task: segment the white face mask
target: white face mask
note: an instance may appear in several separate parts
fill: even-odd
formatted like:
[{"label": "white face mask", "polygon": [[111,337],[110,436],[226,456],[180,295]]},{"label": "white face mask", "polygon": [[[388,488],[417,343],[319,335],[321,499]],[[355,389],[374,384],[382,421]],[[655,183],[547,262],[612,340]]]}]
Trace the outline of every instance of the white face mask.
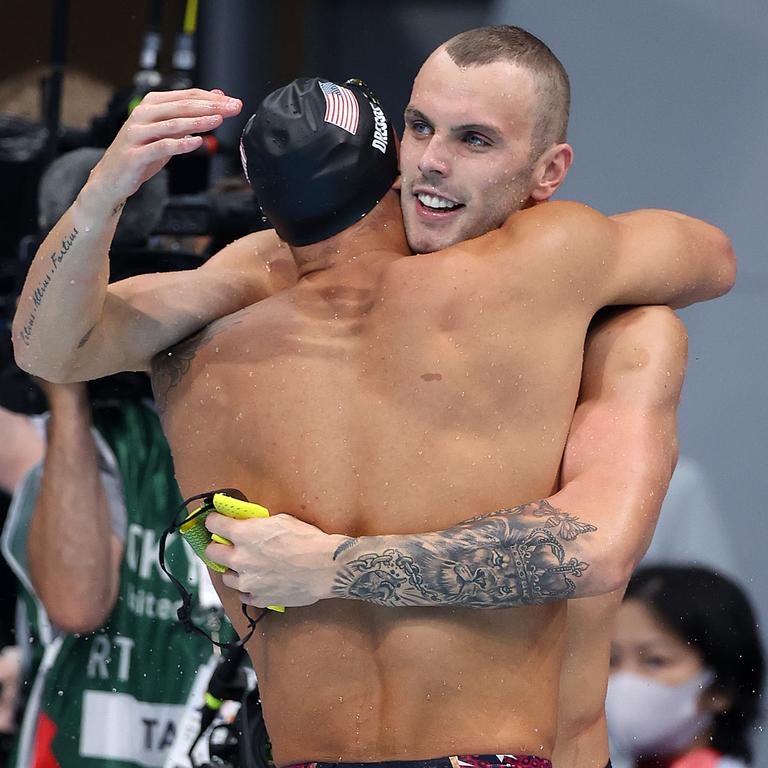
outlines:
[{"label": "white face mask", "polygon": [[699,710],[699,701],[702,690],[714,680],[714,674],[706,669],[701,675],[677,685],[669,685],[658,682],[648,677],[625,672],[613,674],[609,679],[606,701],[606,713],[610,739],[618,751],[629,756],[666,755],[673,754],[689,745],[695,737],[707,729],[714,718],[714,713]]}]

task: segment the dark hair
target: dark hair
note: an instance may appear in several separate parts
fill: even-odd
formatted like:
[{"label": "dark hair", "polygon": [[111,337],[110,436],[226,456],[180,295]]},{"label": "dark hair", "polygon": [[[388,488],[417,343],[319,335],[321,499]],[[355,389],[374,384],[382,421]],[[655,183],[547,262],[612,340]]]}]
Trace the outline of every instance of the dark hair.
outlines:
[{"label": "dark hair", "polygon": [[550,144],[564,142],[566,138],[570,106],[570,84],[566,69],[545,43],[522,28],[509,25],[479,27],[463,32],[450,39],[444,48],[456,65],[461,67],[486,65],[499,61],[509,62],[529,69],[534,75],[535,86],[539,99],[539,113],[534,126],[532,152],[537,158]]},{"label": "dark hair", "polygon": [[692,566],[652,566],[639,569],[630,580],[625,597],[645,602],[669,630],[683,639],[700,654],[703,664],[714,672],[715,678],[712,687],[728,696],[732,702],[726,711],[715,716],[711,746],[724,754],[751,761],[752,751],[749,741],[749,734],[759,714],[759,701],[763,685],[764,659],[754,614],[747,596],[741,588],[730,580],[709,569]]}]

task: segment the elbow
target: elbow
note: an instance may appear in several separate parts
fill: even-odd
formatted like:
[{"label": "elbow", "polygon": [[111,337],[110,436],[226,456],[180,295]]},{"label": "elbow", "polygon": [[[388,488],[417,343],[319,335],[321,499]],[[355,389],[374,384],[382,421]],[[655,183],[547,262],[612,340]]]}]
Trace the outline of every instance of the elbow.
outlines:
[{"label": "elbow", "polygon": [[721,296],[729,292],[735,284],[737,272],[737,261],[731,238],[721,230],[713,227],[712,245],[715,256],[714,297]]},{"label": "elbow", "polygon": [[735,252],[731,240],[727,235],[723,235],[726,242],[725,249],[724,247],[726,265],[724,269],[724,293],[730,291],[733,287],[736,281],[737,273],[737,261]]},{"label": "elbow", "polygon": [[588,580],[583,589],[577,589],[576,597],[584,597],[604,595],[625,588],[637,564],[634,558],[620,556],[616,553],[604,553],[603,556],[598,556],[593,559],[587,572]]},{"label": "elbow", "polygon": [[[693,246],[697,264],[692,272],[688,290],[668,304],[676,310],[687,306],[693,303],[715,299],[728,293],[736,282],[737,262],[731,238],[717,227],[698,221]],[[690,239],[683,247],[688,253],[691,249]]]},{"label": "elbow", "polygon": [[89,590],[84,583],[65,577],[52,579],[49,574],[43,578],[31,566],[30,576],[35,593],[52,624],[62,632],[85,634],[99,629],[105,625],[113,609],[117,599],[117,588],[110,587],[109,591]]},{"label": "elbow", "polygon": [[17,332],[15,328],[12,341],[15,361],[20,369],[31,375],[55,384],[71,383],[80,380],[72,372],[60,365],[56,365],[56,361],[48,354],[42,355],[33,351],[28,338],[23,332]]},{"label": "elbow", "polygon": [[112,610],[112,605],[98,605],[97,601],[87,600],[75,602],[71,601],[52,601],[41,598],[43,605],[50,620],[57,628],[66,633],[71,634],[77,633],[86,634],[100,629],[106,622]]},{"label": "elbow", "polygon": [[626,557],[621,560],[613,564],[611,571],[610,587],[608,591],[612,592],[617,590],[621,590],[625,589],[637,565],[637,558]]},{"label": "elbow", "polygon": [[34,341],[30,324],[32,319],[25,325],[17,314],[12,325],[12,343],[15,361],[19,368],[29,374],[53,383],[70,383],[81,380],[71,364],[63,357],[61,348],[44,345],[42,349],[39,343]]}]

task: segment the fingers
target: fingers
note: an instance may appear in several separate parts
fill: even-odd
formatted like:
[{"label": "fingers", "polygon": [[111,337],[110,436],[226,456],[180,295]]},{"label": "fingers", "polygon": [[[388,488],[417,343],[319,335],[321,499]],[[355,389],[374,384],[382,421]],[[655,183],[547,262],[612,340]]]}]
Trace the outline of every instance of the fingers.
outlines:
[{"label": "fingers", "polygon": [[246,593],[240,593],[240,602],[246,605],[261,609],[266,609],[272,603],[263,598],[256,597]]},{"label": "fingers", "polygon": [[238,114],[242,108],[242,103],[238,100],[209,98],[204,100],[185,99],[157,104],[142,102],[132,111],[130,120],[135,124],[149,124],[177,118],[197,118],[215,115],[230,117]]},{"label": "fingers", "polygon": [[205,525],[209,532],[213,534],[217,534],[233,541],[235,540],[238,529],[238,524],[244,522],[233,519],[221,514],[214,513],[208,515],[205,521]]},{"label": "fingers", "polygon": [[[242,604],[261,609],[265,609],[275,605],[277,600],[265,597],[266,591],[260,589],[258,594],[254,594],[249,591],[245,591],[241,583],[236,574],[232,574],[228,580],[227,577],[231,573],[229,572],[223,576],[223,583],[235,592],[239,600]],[[286,602],[290,605],[283,607],[295,607],[295,605],[301,605],[310,604],[315,601],[309,600],[287,601],[281,598],[281,604]]]},{"label": "fingers", "polygon": [[177,139],[168,138],[160,140],[141,148],[143,163],[149,163],[160,161],[167,161],[170,157],[191,152],[201,146],[203,142],[203,136],[187,136]]},{"label": "fingers", "polygon": [[[205,553],[206,557],[215,563],[218,563],[232,570],[236,565],[234,553],[234,547],[228,545],[215,542],[211,542],[205,549]],[[233,572],[229,570],[225,576]]]},{"label": "fingers", "polygon": [[[132,112],[122,132],[125,145],[139,147],[169,139],[185,139],[188,135],[207,132],[220,126],[226,118],[237,115],[242,108],[242,102],[226,96],[222,93],[209,92],[198,89],[191,89],[183,91],[153,92],[148,94]],[[185,144],[167,144],[156,147],[157,151],[168,150],[169,156],[192,150]]]},{"label": "fingers", "polygon": [[208,90],[197,88],[191,88],[189,89],[162,91],[153,91],[146,94],[142,100],[142,103],[148,103],[159,104],[187,99],[198,100],[211,99],[212,93],[217,97],[223,97],[223,99],[231,99],[219,89]]},{"label": "fingers", "polygon": [[247,589],[244,583],[244,579],[237,573],[231,570],[227,570],[222,576],[222,582],[229,588],[239,593],[241,600],[245,597],[251,594]]},{"label": "fingers", "polygon": [[222,581],[224,585],[237,593],[237,596],[241,603],[260,608],[266,608],[275,602],[263,596],[263,590],[258,590],[261,594],[253,594],[249,587],[255,587],[259,580],[252,578],[246,582],[246,580],[238,574],[230,570],[222,574]]},{"label": "fingers", "polygon": [[116,201],[123,201],[163,167],[172,156],[193,152],[203,144],[203,137],[195,134],[205,133],[220,126],[225,118],[239,114],[243,103],[218,91],[195,89],[148,93],[133,111],[96,167],[89,181]]},{"label": "fingers", "polygon": [[218,128],[223,122],[225,118],[236,114],[240,109],[221,110],[216,111],[205,105],[189,108],[179,104],[176,110],[153,111],[145,110],[137,115],[132,115],[126,129],[126,140],[129,145],[139,146],[166,139],[180,139],[192,134],[204,133]]},{"label": "fingers", "polygon": [[174,118],[144,125],[134,126],[135,138],[139,143],[147,143],[166,138],[182,138],[188,135],[207,132],[216,128],[222,124],[223,118],[220,114],[189,118]]}]

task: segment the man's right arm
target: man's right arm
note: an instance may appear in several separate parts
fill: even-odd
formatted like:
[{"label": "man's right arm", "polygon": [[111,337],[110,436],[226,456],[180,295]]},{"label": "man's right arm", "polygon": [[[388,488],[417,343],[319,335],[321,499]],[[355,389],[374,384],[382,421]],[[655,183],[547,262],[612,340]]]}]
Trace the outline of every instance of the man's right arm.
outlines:
[{"label": "man's right arm", "polygon": [[35,500],[27,540],[27,555],[30,581],[53,624],[67,632],[89,632],[101,627],[113,609],[118,594],[120,568],[123,546],[122,539],[113,531],[110,502],[95,440],[92,433],[90,409],[85,384],[44,386],[51,410],[48,426],[48,439],[39,492]]},{"label": "man's right arm", "polygon": [[208,516],[207,529],[234,542],[232,547],[211,543],[205,555],[233,570],[223,576],[224,584],[244,594],[244,601],[257,605],[307,605],[319,599],[337,598],[356,599],[387,606],[460,606],[491,609],[603,594],[623,587],[649,543],[677,455],[676,412],[685,368],[687,336],[682,324],[667,307],[643,307],[627,310],[607,322],[604,316],[591,330],[586,349],[582,388],[563,460],[561,490],[548,498],[484,514],[442,531],[352,538],[324,532],[284,514],[261,520],[233,520],[220,515]]},{"label": "man's right arm", "polygon": [[[336,553],[334,596],[366,600],[385,605],[462,605],[479,608],[496,608],[602,594],[623,587],[648,546],[677,456],[676,413],[686,360],[687,335],[682,324],[667,307],[643,307],[625,311],[609,322],[602,321],[591,332],[586,351],[581,393],[563,461],[561,490],[549,498],[480,516],[445,531],[424,534],[373,536],[343,542]],[[392,584],[389,594],[369,587],[384,571]]]},{"label": "man's right arm", "polygon": [[279,242],[272,232],[257,233],[232,244],[198,270],[182,272],[144,275],[108,286],[110,246],[124,201],[174,156],[195,150],[203,139],[189,134],[209,131],[240,111],[240,103],[217,92],[194,90],[149,94],[133,112],[75,200],[43,242],[32,263],[19,302],[13,324],[13,342],[17,361],[22,368],[49,381],[64,382],[100,377],[120,370],[148,370],[153,355],[217,318],[266,296],[281,273],[269,264]]}]

